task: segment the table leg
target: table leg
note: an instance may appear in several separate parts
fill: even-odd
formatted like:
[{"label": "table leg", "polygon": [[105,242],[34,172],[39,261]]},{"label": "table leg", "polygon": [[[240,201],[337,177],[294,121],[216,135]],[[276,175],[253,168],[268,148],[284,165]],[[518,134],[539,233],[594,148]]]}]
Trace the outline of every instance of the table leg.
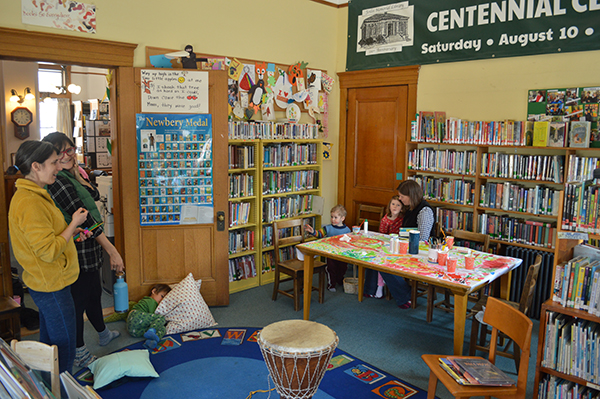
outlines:
[{"label": "table leg", "polygon": [[466,313],[468,300],[468,295],[464,294],[463,295],[454,293],[454,355],[461,356],[463,351],[464,338],[465,334]]},{"label": "table leg", "polygon": [[304,315],[304,320],[309,320],[310,308],[312,289],[311,290],[312,285],[314,266],[314,258],[313,254],[304,253],[304,303],[304,307],[303,311]]},{"label": "table leg", "polygon": [[509,274],[511,273],[507,273],[501,276],[500,277],[500,298],[507,300],[509,299],[510,292],[509,288],[510,280]]},{"label": "table leg", "polygon": [[359,265],[358,266],[358,298],[359,302],[362,302],[363,298],[364,288],[364,274],[365,270],[363,266]]}]

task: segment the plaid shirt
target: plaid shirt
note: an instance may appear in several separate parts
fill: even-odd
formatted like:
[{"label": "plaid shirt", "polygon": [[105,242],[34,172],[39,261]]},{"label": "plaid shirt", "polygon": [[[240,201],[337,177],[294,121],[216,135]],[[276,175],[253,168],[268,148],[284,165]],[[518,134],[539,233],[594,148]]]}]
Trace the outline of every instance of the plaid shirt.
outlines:
[{"label": "plaid shirt", "polygon": [[[78,254],[78,258],[81,271],[94,271],[99,269],[103,263],[103,249],[99,243],[94,239],[102,233],[104,229],[100,226],[93,231],[93,235],[87,239],[81,242],[75,242]],[[47,186],[47,189],[57,206],[62,210],[71,215],[78,209],[84,206],[75,189],[69,180],[59,175],[56,180],[52,185]],[[90,194],[94,200],[99,200],[100,196],[98,190],[94,187],[84,186]],[[80,227],[88,228],[92,227],[96,222],[89,212],[87,219]]]}]

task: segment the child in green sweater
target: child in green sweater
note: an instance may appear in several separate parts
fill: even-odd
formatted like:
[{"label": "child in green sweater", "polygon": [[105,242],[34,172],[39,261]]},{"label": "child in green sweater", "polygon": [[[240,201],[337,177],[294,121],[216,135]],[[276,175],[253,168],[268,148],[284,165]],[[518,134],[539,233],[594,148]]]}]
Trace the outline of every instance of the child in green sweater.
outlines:
[{"label": "child in green sweater", "polygon": [[154,349],[160,340],[166,333],[166,322],[165,317],[154,313],[158,305],[171,289],[167,284],[157,284],[152,287],[151,295],[143,298],[132,307],[127,318],[127,329],[131,336],[136,337],[142,337],[147,338],[143,345],[149,349]]}]

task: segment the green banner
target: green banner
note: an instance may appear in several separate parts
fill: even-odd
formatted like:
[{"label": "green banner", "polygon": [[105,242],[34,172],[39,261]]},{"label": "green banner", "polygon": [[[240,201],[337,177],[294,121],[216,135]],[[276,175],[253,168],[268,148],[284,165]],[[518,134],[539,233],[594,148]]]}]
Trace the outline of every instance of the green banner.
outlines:
[{"label": "green banner", "polygon": [[347,70],[358,70],[399,66],[554,53],[595,50],[600,49],[600,0],[505,0],[494,2],[486,2],[474,0],[415,0],[392,3],[384,0],[355,0],[349,2]]}]

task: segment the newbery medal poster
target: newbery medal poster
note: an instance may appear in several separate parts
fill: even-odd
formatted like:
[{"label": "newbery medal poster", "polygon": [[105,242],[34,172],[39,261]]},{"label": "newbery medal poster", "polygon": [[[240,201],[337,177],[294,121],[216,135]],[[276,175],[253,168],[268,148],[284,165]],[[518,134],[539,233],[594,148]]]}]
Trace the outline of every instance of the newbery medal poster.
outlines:
[{"label": "newbery medal poster", "polygon": [[212,130],[211,114],[136,114],[136,120],[140,209],[140,222],[142,226],[213,223]]}]

